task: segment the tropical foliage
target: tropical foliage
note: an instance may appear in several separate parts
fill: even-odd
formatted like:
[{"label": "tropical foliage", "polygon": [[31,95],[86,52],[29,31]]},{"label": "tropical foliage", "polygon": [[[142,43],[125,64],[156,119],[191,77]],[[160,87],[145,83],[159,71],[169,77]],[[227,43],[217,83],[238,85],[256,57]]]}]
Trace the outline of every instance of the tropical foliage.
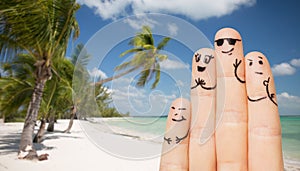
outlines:
[{"label": "tropical foliage", "polygon": [[[77,38],[79,34],[79,28],[75,17],[75,13],[80,6],[73,0],[62,0],[60,1],[52,0],[22,1],[16,0],[2,0],[0,3],[0,58],[2,62],[12,61],[20,52],[29,55],[34,61],[35,70],[34,75],[35,80],[33,92],[28,106],[20,144],[19,153],[22,151],[27,151],[33,147],[32,142],[32,136],[34,131],[34,127],[39,111],[46,82],[52,77],[52,71],[51,67],[53,59],[60,58],[64,58],[66,50],[70,37]],[[36,153],[34,152],[31,157],[36,156]]]},{"label": "tropical foliage", "polygon": [[166,54],[161,54],[160,51],[166,46],[170,39],[169,37],[164,37],[156,46],[155,43],[154,38],[152,34],[151,28],[148,26],[143,26],[141,31],[137,33],[135,37],[134,36],[128,44],[134,47],[120,54],[121,57],[134,52],[132,59],[128,61],[121,64],[115,68],[115,71],[121,71],[126,70],[113,77],[101,80],[95,84],[101,84],[123,76],[129,73],[137,70],[141,70],[139,74],[138,80],[136,84],[139,87],[144,87],[146,83],[148,83],[154,76],[154,81],[152,84],[152,90],[156,87],[159,82],[160,78],[160,63],[168,58]]},{"label": "tropical foliage", "polygon": [[[96,89],[90,88],[91,86],[81,90],[83,92],[92,92],[96,93],[96,101],[95,94],[89,93],[94,97],[92,98],[79,94],[74,94],[74,88],[82,88],[83,86],[71,86],[71,80],[77,84],[89,84],[89,77],[85,77],[87,72],[82,64],[78,79],[72,77],[75,59],[70,60],[65,58],[65,54],[70,39],[76,39],[79,35],[79,27],[75,17],[75,13],[80,7],[75,0],[38,0],[32,1],[26,0],[22,1],[18,0],[0,0],[0,58],[2,69],[6,74],[1,73],[0,84],[0,107],[1,113],[9,119],[14,119],[15,116],[25,117],[24,125],[20,142],[19,153],[26,151],[31,159],[37,155],[33,148],[32,138],[36,121],[39,117],[64,117],[66,112],[70,111],[70,108],[87,108],[88,101],[85,99],[93,99],[101,109],[105,109],[101,113],[106,116],[110,113],[117,114],[116,110],[108,107],[109,100],[103,100],[103,97],[109,97],[107,89],[101,88],[105,80],[100,81],[96,85]],[[126,70],[112,80],[135,70],[142,69],[137,85],[144,86],[155,74],[155,80],[152,85],[152,89],[156,87],[160,78],[160,69],[159,62],[165,60],[168,56],[158,53],[168,42],[170,38],[165,38],[155,47],[153,37],[150,28],[145,26],[135,37],[130,43],[134,48],[124,52],[121,56],[131,53],[135,53],[134,58],[129,62],[124,63],[117,67],[116,70]],[[92,113],[94,116],[99,114]]]},{"label": "tropical foliage", "polygon": [[[80,51],[84,51],[82,44],[79,44],[71,58],[72,59],[64,58],[57,58],[53,59],[52,68],[55,74],[53,74],[52,79],[46,83],[39,113],[38,118],[43,118],[47,119],[51,116],[60,119],[64,119],[69,118],[70,110],[75,103],[79,106],[86,106],[88,109],[90,104],[85,102],[90,99],[96,101],[100,113],[96,112],[92,115],[88,114],[89,116],[100,117],[98,116],[107,117],[123,116],[114,108],[108,106],[111,101],[111,95],[106,87],[99,85],[95,87],[95,92],[93,97],[89,97],[93,94],[86,92],[92,90],[92,86],[87,86],[86,88],[80,96],[73,96],[73,98],[77,98],[73,101],[72,95],[74,91],[72,86],[73,76],[76,60],[77,66],[81,65],[81,72],[77,71],[77,76],[81,74],[81,82],[86,85],[90,83],[90,77],[84,66],[87,65],[83,57],[81,61],[77,59]],[[27,54],[20,54],[19,56],[9,63],[3,64],[2,69],[5,73],[0,80],[0,113],[5,116],[6,121],[13,121],[25,118],[28,106],[34,87],[35,80],[34,79],[34,64],[35,60]],[[88,59],[90,55],[86,55],[86,59]]]}]

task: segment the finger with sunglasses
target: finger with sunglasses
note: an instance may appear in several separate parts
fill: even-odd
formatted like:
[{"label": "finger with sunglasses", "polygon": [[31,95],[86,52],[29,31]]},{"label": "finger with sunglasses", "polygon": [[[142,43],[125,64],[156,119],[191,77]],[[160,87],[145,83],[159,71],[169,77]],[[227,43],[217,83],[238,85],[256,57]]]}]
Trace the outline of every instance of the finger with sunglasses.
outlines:
[{"label": "finger with sunglasses", "polygon": [[230,170],[232,171],[239,170],[247,171],[247,101],[246,88],[243,82],[245,79],[245,71],[243,50],[242,39],[239,33],[235,30],[231,28],[224,28],[216,32],[214,44],[217,62],[217,88],[216,121],[216,130],[215,135],[217,163],[217,170]]}]

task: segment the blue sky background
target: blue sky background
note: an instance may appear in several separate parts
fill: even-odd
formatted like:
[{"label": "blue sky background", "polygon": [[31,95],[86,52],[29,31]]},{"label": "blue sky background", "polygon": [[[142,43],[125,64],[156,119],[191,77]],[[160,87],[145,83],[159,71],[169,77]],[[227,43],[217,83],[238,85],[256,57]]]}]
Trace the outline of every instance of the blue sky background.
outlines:
[{"label": "blue sky background", "polygon": [[[299,20],[300,14],[300,1],[292,0],[288,0],[284,1],[280,0],[242,0],[238,1],[230,0],[220,0],[216,1],[202,0],[192,0],[188,1],[184,0],[117,0],[113,1],[91,0],[79,0],[81,7],[77,13],[77,18],[81,31],[80,37],[68,47],[68,57],[77,43],[81,43],[85,44],[100,30],[104,28],[108,25],[125,17],[146,12],[152,12],[166,14],[178,17],[190,23],[198,29],[202,31],[209,41],[213,42],[215,33],[221,28],[226,27],[232,27],[238,30],[242,35],[245,55],[251,51],[257,50],[265,54],[268,58],[272,68],[275,80],[280,113],[282,115],[293,115],[300,114],[300,93],[299,89],[300,81],[300,24]],[[151,91],[148,86],[144,89],[136,89],[130,79],[135,73],[115,82],[113,88],[111,83],[106,85],[112,92],[119,96],[113,96],[116,107],[122,112],[127,109],[133,115],[161,115],[166,114],[166,106],[175,98],[181,94],[188,96],[186,91],[180,92],[180,87],[185,87],[189,86],[189,76],[184,78],[180,81],[170,77],[170,73],[177,75],[176,68],[180,70],[184,73],[190,70],[193,49],[188,49],[181,41],[171,40],[165,50],[167,53],[171,53],[169,63],[163,64],[166,74],[162,74],[162,79],[158,87],[155,91]],[[113,68],[121,63],[125,59],[117,57],[125,50],[131,48],[127,44],[129,39],[120,42],[114,46],[101,63],[95,68],[90,68],[91,74],[104,77],[109,77],[114,74]],[[141,25],[147,23],[155,28],[159,22],[142,18],[132,19],[127,21],[133,32],[137,32]],[[174,26],[166,24],[171,35],[179,33],[183,29],[178,26]],[[120,86],[127,82],[127,92],[133,92],[130,96]],[[186,37],[194,37],[188,32],[187,30]],[[161,36],[155,36],[157,42],[160,40]],[[102,37],[104,42],[109,40],[109,38]],[[133,106],[141,106],[129,109],[128,105]],[[92,56],[98,55],[91,52]],[[101,45],[95,48],[101,49]],[[128,103],[122,103],[127,99]],[[169,86],[174,84],[174,88]],[[155,105],[155,109],[150,107]],[[123,28],[119,28],[121,32]],[[167,68],[173,66],[175,68]]]}]

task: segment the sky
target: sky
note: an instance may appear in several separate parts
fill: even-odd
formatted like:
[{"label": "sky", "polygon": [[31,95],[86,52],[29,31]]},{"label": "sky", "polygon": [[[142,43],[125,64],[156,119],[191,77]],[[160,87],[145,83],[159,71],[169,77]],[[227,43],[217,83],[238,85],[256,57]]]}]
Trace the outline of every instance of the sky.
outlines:
[{"label": "sky", "polygon": [[112,92],[113,104],[119,111],[124,113],[128,111],[132,115],[141,115],[146,116],[167,114],[168,106],[170,102],[179,96],[189,97],[191,59],[194,51],[202,47],[211,47],[216,32],[223,27],[231,27],[239,31],[243,40],[244,54],[253,51],[260,51],[268,58],[274,75],[280,115],[300,115],[300,93],[299,89],[300,81],[300,24],[299,20],[300,14],[300,1],[294,0],[217,0],[213,1],[207,0],[77,0],[81,6],[76,15],[81,30],[79,38],[70,44],[67,53],[70,57],[73,48],[79,43],[85,44],[88,52],[94,58],[90,61],[89,68],[90,74],[96,77],[100,76],[103,78],[110,77],[115,74],[114,68],[121,63],[133,56],[118,57],[123,52],[132,47],[127,44],[131,37],[145,24],[149,25],[153,30],[155,41],[159,42],[164,35],[172,38],[162,53],[168,54],[169,59],[162,64],[162,78],[157,88],[152,91],[148,85],[144,88],[134,87],[136,72],[105,85]]}]

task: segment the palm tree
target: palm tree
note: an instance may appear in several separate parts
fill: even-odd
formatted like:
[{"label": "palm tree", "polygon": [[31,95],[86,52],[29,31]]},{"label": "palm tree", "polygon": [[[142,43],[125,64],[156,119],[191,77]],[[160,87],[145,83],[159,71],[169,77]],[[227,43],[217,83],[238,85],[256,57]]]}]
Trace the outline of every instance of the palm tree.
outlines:
[{"label": "palm tree", "polygon": [[[35,61],[33,57],[32,57],[27,54],[19,54],[17,58],[10,62],[2,66],[3,70],[9,75],[0,78],[0,110],[8,119],[12,119],[17,116],[21,114],[20,119],[23,117],[22,113],[26,112],[28,105],[27,105],[30,100],[30,96],[34,89],[34,82],[35,84],[34,75],[34,65]],[[64,113],[73,105],[72,96],[72,81],[74,66],[69,59],[65,58],[54,58],[52,62],[52,69],[55,73],[50,81],[46,82],[38,117],[41,118],[41,121],[54,115]],[[38,133],[38,138],[35,138],[36,142],[40,142],[42,136],[41,132],[45,130],[40,129]]]},{"label": "palm tree", "polygon": [[128,69],[119,74],[112,77],[101,80],[95,83],[97,85],[105,83],[121,77],[127,74],[137,70],[142,69],[142,70],[139,74],[138,82],[135,84],[140,87],[146,86],[144,85],[151,80],[155,74],[155,79],[152,85],[152,90],[156,87],[160,79],[160,66],[159,62],[161,62],[167,59],[167,55],[163,54],[160,54],[160,50],[164,48],[171,38],[165,36],[160,43],[156,46],[154,40],[151,29],[147,26],[143,26],[141,32],[138,32],[134,38],[128,43],[134,47],[124,52],[120,55],[121,57],[126,55],[130,53],[136,53],[131,60],[123,63],[115,68],[115,71],[118,71]]},{"label": "palm tree", "polygon": [[6,119],[6,120],[10,121],[16,119],[16,117],[21,118],[25,118],[24,113],[26,114],[27,107],[29,102],[30,102],[30,98],[27,98],[32,95],[34,88],[34,66],[35,60],[31,57],[27,55],[23,54],[19,54],[18,57],[9,63],[4,64],[1,66],[5,74],[0,80],[0,111]]},{"label": "palm tree", "polygon": [[67,45],[70,37],[77,38],[79,34],[79,28],[75,17],[75,13],[80,6],[73,0],[63,0],[59,1],[53,0],[37,0],[33,2],[31,1],[7,0],[2,0],[0,3],[0,59],[3,63],[9,61],[16,57],[19,52],[26,53],[33,57],[35,61],[35,83],[31,100],[28,107],[20,143],[19,153],[24,152],[25,156],[19,156],[22,158],[36,158],[37,154],[33,148],[32,139],[35,123],[38,115],[45,83],[52,77],[51,60],[57,58],[64,58]]},{"label": "palm tree", "polygon": [[[78,44],[75,49],[72,55],[71,56],[71,60],[70,60],[73,66],[72,74],[72,79],[70,83],[70,89],[72,89],[72,95],[73,101],[72,106],[70,110],[70,115],[71,113],[69,124],[66,130],[64,130],[65,133],[69,133],[72,127],[75,116],[79,113],[78,110],[79,109],[85,95],[86,96],[87,95],[86,90],[81,89],[80,91],[74,91],[74,89],[77,90],[79,86],[81,88],[85,88],[84,84],[85,85],[88,84],[89,79],[89,75],[87,70],[86,69],[86,65],[87,65],[90,58],[90,56],[85,49],[83,44]],[[78,92],[82,94],[77,94],[74,92]],[[81,54],[81,58],[79,58],[80,53]],[[84,92],[85,93],[83,93],[80,92]],[[76,71],[75,69],[76,66]]]}]

